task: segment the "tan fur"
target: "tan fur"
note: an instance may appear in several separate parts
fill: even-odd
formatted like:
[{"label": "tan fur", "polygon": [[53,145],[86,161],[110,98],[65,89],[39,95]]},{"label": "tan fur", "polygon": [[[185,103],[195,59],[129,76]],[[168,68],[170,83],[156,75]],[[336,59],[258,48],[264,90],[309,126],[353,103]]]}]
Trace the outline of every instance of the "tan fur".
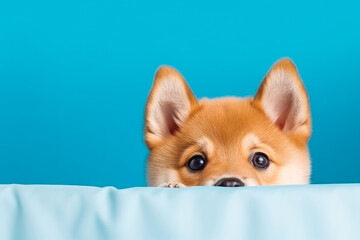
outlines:
[{"label": "tan fur", "polygon": [[[177,71],[169,67],[162,67],[157,71],[152,89],[147,102],[145,117],[145,141],[150,151],[148,162],[148,185],[153,186],[166,186],[178,184],[182,186],[213,185],[222,177],[236,177],[243,181],[246,186],[284,184],[305,184],[309,182],[310,172],[310,160],[307,144],[311,134],[311,123],[309,103],[306,91],[294,65],[289,59],[283,59],[276,63],[267,74],[254,98],[240,98],[228,97],[209,100],[205,99],[197,101],[184,79]],[[255,152],[264,152],[272,161],[266,170],[255,169],[249,162],[249,156]],[[189,171],[186,166],[187,161],[196,154],[202,154],[206,156],[208,163],[202,171],[194,173]],[[169,112],[170,116],[174,116],[174,122],[161,117],[162,113],[172,106],[176,109],[173,115]],[[278,113],[282,106],[286,114],[279,116]],[[158,123],[170,122],[169,129]],[[285,103],[280,101],[283,95],[287,95]]]}]

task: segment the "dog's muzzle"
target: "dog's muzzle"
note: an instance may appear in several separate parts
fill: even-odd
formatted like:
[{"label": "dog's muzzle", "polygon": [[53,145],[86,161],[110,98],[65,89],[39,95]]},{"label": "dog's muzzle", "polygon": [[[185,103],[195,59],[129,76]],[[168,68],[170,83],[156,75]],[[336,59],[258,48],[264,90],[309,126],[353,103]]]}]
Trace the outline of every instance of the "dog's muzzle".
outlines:
[{"label": "dog's muzzle", "polygon": [[237,178],[222,178],[224,179],[220,179],[215,185],[215,186],[224,187],[242,187],[246,185],[239,179]]}]

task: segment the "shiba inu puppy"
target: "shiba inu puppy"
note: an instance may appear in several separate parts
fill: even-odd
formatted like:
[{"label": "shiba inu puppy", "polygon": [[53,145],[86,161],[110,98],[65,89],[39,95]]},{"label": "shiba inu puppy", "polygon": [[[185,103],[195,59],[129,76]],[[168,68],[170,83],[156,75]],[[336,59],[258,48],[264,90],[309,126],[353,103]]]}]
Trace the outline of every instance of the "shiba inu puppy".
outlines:
[{"label": "shiba inu puppy", "polygon": [[225,97],[221,98],[197,100],[181,74],[174,69],[166,66],[160,67],[156,73],[153,85],[147,101],[145,117],[145,142],[150,151],[147,170],[149,186],[181,187],[194,186],[219,186],[232,187],[266,185],[308,184],[310,175],[310,158],[307,144],[311,134],[311,122],[309,102],[306,90],[302,82],[295,66],[290,59],[281,59],[273,65],[263,80],[255,96],[246,98]]}]

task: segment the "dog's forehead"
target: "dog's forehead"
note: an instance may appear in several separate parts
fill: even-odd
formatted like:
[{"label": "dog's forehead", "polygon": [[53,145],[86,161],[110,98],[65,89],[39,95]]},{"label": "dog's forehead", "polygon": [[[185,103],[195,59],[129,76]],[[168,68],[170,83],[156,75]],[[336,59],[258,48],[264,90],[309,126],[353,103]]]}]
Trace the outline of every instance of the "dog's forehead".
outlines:
[{"label": "dog's forehead", "polygon": [[278,136],[278,131],[262,111],[253,106],[251,98],[242,98],[226,97],[228,98],[210,99],[201,100],[199,109],[192,114],[188,123],[184,127],[184,131],[189,138],[185,137],[190,142],[196,141],[205,137],[216,145],[232,146],[235,145],[244,145],[241,143],[249,143],[265,140],[270,136]]},{"label": "dog's forehead", "polygon": [[[253,148],[258,145],[261,141],[259,137],[256,134],[252,133],[248,133],[239,138],[238,137],[238,141],[233,141],[233,145],[235,145],[235,147],[235,149],[240,148],[244,152],[248,151],[248,150]],[[216,151],[222,150],[221,149],[219,145],[223,145],[218,143],[217,139],[214,139],[204,136],[195,141],[198,146],[205,152],[211,155]],[[222,146],[226,148],[230,145],[229,144],[225,144],[228,146]],[[231,146],[229,147],[234,147],[234,146]]]},{"label": "dog's forehead", "polygon": [[223,97],[225,98],[206,99],[202,99],[199,103],[200,107],[199,115],[202,115],[203,120],[207,117],[212,117],[209,119],[221,121],[219,122],[222,123],[225,121],[237,121],[240,119],[245,119],[252,116],[250,116],[255,110],[252,104],[252,100],[253,99],[249,98]]},{"label": "dog's forehead", "polygon": [[194,115],[194,120],[200,127],[202,132],[207,131],[226,134],[237,134],[248,131],[252,131],[254,127],[259,124],[263,125],[266,120],[264,115],[257,109],[252,105],[251,99],[247,98],[218,98],[220,99],[204,100],[200,101],[200,109]]}]

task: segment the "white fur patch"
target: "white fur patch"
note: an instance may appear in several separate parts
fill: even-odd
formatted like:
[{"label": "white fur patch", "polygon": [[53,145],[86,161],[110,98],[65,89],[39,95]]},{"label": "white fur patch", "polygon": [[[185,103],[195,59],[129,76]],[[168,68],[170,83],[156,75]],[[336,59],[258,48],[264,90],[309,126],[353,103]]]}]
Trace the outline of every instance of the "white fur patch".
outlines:
[{"label": "white fur patch", "polygon": [[247,178],[244,180],[245,186],[258,186],[260,185],[258,181],[254,178]]},{"label": "white fur patch", "polygon": [[[276,181],[274,184],[276,185],[280,185],[287,184],[285,185],[294,184],[308,184],[309,182],[310,170],[309,164],[310,166],[310,161],[309,156],[304,156],[300,154],[302,153],[294,153],[291,160],[286,165],[282,166],[280,170]],[[308,159],[308,161],[304,163],[304,159]]]}]

